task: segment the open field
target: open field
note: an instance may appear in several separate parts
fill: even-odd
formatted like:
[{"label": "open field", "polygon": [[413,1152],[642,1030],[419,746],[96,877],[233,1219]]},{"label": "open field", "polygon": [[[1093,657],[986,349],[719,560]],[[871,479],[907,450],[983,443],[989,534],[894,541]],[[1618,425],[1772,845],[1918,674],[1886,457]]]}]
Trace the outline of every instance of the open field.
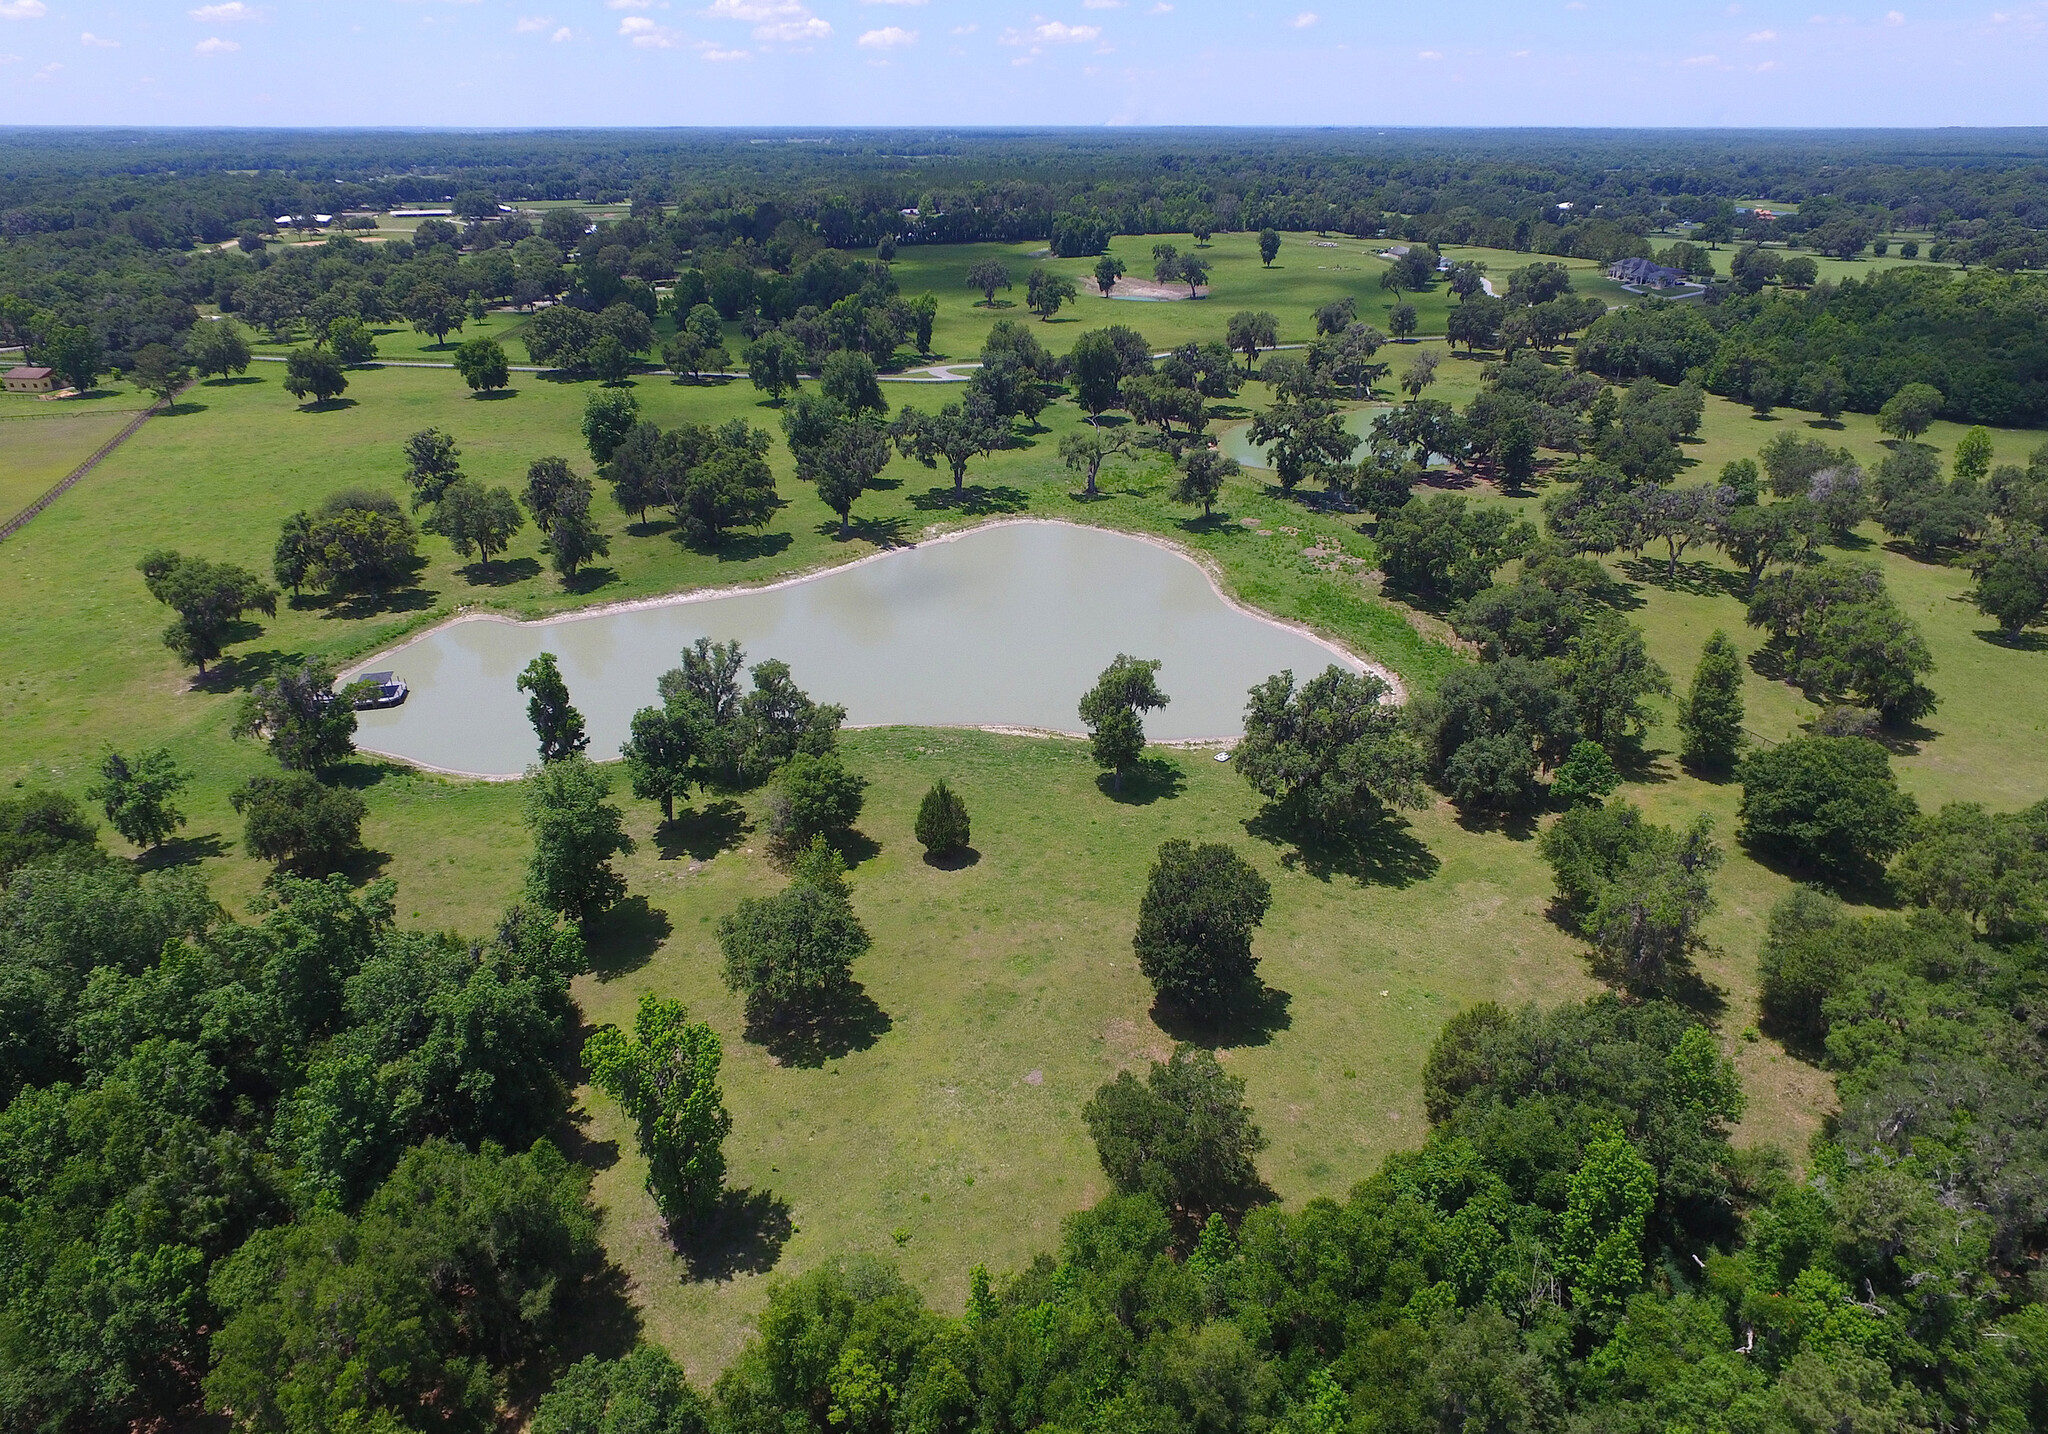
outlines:
[{"label": "open field", "polygon": [[126,384],[111,383],[88,398],[44,401],[21,395],[0,396],[0,522],[10,517],[46,492],[121,430],[150,400]]},{"label": "open field", "polygon": [[[846,735],[848,761],[871,781],[853,897],[876,942],[856,971],[879,1012],[864,1048],[781,1064],[746,1039],[737,1004],[718,981],[715,924],[737,899],[780,884],[739,809],[706,806],[657,840],[653,805],[629,801],[631,901],[593,934],[594,969],[576,988],[588,1021],[624,1020],[643,989],[681,996],[725,1038],[732,1186],[756,1192],[759,1238],[708,1269],[680,1260],[657,1235],[628,1132],[609,1102],[589,1100],[584,1125],[611,1252],[629,1271],[650,1330],[705,1378],[733,1351],[759,1307],[779,1221],[793,1225],[776,1272],[856,1249],[891,1253],[941,1308],[958,1308],[971,1262],[1013,1269],[1050,1243],[1059,1216],[1101,1193],[1077,1110],[1109,1072],[1169,1048],[1129,958],[1129,934],[1146,862],[1166,835],[1231,841],[1274,880],[1277,902],[1257,945],[1285,1010],[1227,1043],[1272,1145],[1261,1172],[1289,1203],[1342,1190],[1420,1134],[1419,1061],[1444,1017],[1476,998],[1561,1000],[1595,990],[1578,947],[1545,918],[1551,884],[1527,831],[1469,829],[1442,803],[1383,833],[1362,860],[1326,866],[1256,832],[1257,799],[1231,769],[1199,751],[1154,751],[1153,776],[1120,802],[1103,793],[1079,743],[893,728]],[[1454,660],[1354,573],[1320,571],[1301,551],[1320,544],[1370,562],[1375,549],[1357,517],[1281,498],[1255,472],[1227,491],[1213,523],[1165,501],[1160,459],[1113,462],[1092,505],[1054,454],[1076,411],[1057,405],[1022,445],[972,467],[963,503],[944,476],[899,460],[859,506],[850,543],[774,445],[785,504],[762,533],[705,555],[598,502],[613,554],[572,594],[545,571],[530,527],[490,571],[469,570],[435,537],[416,585],[377,605],[289,603],[248,633],[217,680],[196,688],[157,641],[164,619],[131,565],[160,544],[266,571],[280,519],[348,484],[401,492],[399,442],[428,424],[454,432],[473,476],[517,488],[531,459],[556,452],[589,471],[576,424],[591,387],[519,375],[509,396],[476,400],[448,370],[360,369],[343,405],[303,412],[264,363],[243,380],[202,385],[6,546],[0,581],[0,782],[47,781],[79,793],[103,747],[165,744],[198,775],[183,841],[166,855],[199,862],[225,901],[243,907],[265,870],[242,854],[227,793],[270,761],[225,734],[236,693],[273,662],[304,653],[343,662],[469,603],[525,614],[812,570],[997,514],[1061,517],[1171,537],[1211,561],[1239,598],[1317,627],[1426,686]],[[2048,650],[1998,646],[1966,598],[1968,573],[1919,563],[1862,539],[1902,606],[1927,630],[1943,705],[1899,761],[1903,783],[1929,805],[1962,798],[2010,809],[2048,794]],[[454,782],[363,761],[351,773],[370,801],[367,874],[396,877],[404,921],[477,933],[516,892],[527,853],[517,786]],[[1802,1149],[1832,1097],[1822,1074],[1739,1032],[1755,1018],[1755,945],[1787,879],[1730,849],[1702,971],[1720,991],[1719,1024],[1752,1099],[1742,1138]],[[1099,322],[1133,323],[1157,346],[1219,335],[1230,311],[1273,308],[1288,340],[1308,337],[1310,308],[1342,291],[1379,313],[1376,258],[1344,271],[1293,235],[1273,272],[1218,239],[1217,300],[1174,304],[1081,302],[1078,319],[1039,327],[1051,348]],[[1660,565],[1617,561],[1653,652],[1682,686],[1713,627],[1753,647],[1724,565],[1711,553],[1665,587]],[[1884,451],[1868,415],[1823,430],[1789,409],[1761,422],[1740,406],[1711,399],[1691,478],[1703,480],[1789,426],[1849,446],[1868,464]],[[1626,793],[1664,822],[1708,811],[1731,848],[1737,790],[1680,773],[1667,723]],[[905,292],[941,295],[940,349],[971,357],[990,321],[961,283],[969,252],[908,249],[897,266]],[[924,864],[908,831],[917,798],[941,774],[958,784],[973,810],[978,863],[948,872]],[[646,376],[633,387],[646,416],[665,425],[742,416],[774,431],[776,415],[745,382],[696,386]],[[1751,680],[1748,727],[1768,739],[1790,735],[1812,710],[1792,689]],[[1479,360],[1446,362],[1435,395],[1461,404],[1477,388]],[[2044,435],[1997,432],[1998,461],[2020,460]],[[935,406],[958,391],[890,386],[890,399]],[[1267,402],[1256,383],[1217,422],[1243,422]],[[1961,429],[1938,424],[1926,438],[1947,453]],[[1120,240],[1135,271],[1152,241]]]}]

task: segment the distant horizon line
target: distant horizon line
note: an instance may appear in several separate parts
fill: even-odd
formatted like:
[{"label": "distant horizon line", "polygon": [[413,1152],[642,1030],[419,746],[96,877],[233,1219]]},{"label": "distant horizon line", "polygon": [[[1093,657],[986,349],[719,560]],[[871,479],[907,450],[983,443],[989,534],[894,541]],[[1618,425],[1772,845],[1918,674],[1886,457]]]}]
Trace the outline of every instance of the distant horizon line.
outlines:
[{"label": "distant horizon line", "polygon": [[510,125],[375,124],[263,125],[89,123],[43,124],[0,122],[0,134],[115,133],[325,134],[344,133],[439,134],[644,133],[733,134],[920,133],[1050,134],[1063,133],[1168,133],[1519,134],[1809,134],[1822,135],[1983,134],[2048,136],[2048,124],[2016,125],[1949,124],[1933,125],[1787,125],[1762,123],[1718,125],[1659,125],[1241,124],[1078,124],[988,123],[731,125],[563,123]]}]

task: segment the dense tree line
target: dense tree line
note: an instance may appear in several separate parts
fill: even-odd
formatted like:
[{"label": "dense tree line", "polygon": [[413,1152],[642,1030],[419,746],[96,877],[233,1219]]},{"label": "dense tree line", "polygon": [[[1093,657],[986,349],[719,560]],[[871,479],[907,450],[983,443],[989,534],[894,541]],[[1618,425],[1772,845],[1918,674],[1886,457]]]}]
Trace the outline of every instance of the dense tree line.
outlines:
[{"label": "dense tree line", "polygon": [[276,879],[250,922],[232,920],[189,874],[143,874],[99,850],[88,827],[55,844],[46,821],[43,851],[11,869],[0,902],[0,1000],[8,1013],[0,1066],[0,1344],[0,1405],[9,1428],[103,1430],[230,1409],[246,1428],[328,1429],[434,1406],[447,1427],[488,1428],[509,1372],[571,1335],[559,1321],[600,1261],[586,1180],[541,1138],[564,1114],[568,1082],[558,1049],[571,1023],[567,980],[583,963],[580,939],[533,908],[515,908],[478,941],[399,928],[389,882],[353,892],[344,880]]},{"label": "dense tree line", "polygon": [[[2038,267],[2048,214],[2039,155],[1957,134],[1888,137],[1478,134],[1263,136],[1193,132],[1162,136],[944,136],[911,132],[836,135],[831,146],[747,143],[744,135],[319,136],[123,136],[119,145],[95,146],[85,132],[16,137],[0,196],[0,290],[52,315],[51,327],[84,328],[123,370],[148,343],[174,343],[203,301],[233,309],[246,291],[259,326],[289,307],[321,261],[262,251],[279,218],[426,202],[454,209],[453,222],[427,221],[415,240],[343,251],[357,274],[329,276],[297,301],[323,336],[339,285],[370,320],[376,307],[366,289],[390,290],[384,308],[442,339],[472,301],[534,300],[555,284],[591,315],[621,300],[646,309],[647,285],[697,270],[691,301],[781,324],[846,297],[812,292],[797,277],[816,253],[927,243],[1049,239],[1060,254],[1098,254],[1114,234],[1328,230],[1428,244],[1465,243],[1601,260],[1650,253],[1646,232],[1687,221],[1703,241],[1735,235],[1734,199],[1763,191],[1800,207],[1758,230],[1834,253],[1891,227],[1934,230],[1947,260]],[[631,202],[631,217],[586,237],[580,218],[502,216],[499,203],[575,199]],[[901,332],[918,333],[916,317],[896,313]],[[470,254],[435,256],[453,241]]]},{"label": "dense tree line", "polygon": [[1791,404],[1833,418],[1844,410],[1875,413],[1906,385],[1927,384],[1940,394],[1935,415],[1967,423],[2030,427],[2048,422],[2048,329],[2042,318],[2043,279],[1982,268],[1965,273],[1909,267],[1794,291],[1779,287],[1706,305],[1665,303],[1614,311],[1593,324],[1576,354],[1580,366],[1623,382],[1646,374],[1672,384],[1695,372],[1710,391],[1739,400]]}]

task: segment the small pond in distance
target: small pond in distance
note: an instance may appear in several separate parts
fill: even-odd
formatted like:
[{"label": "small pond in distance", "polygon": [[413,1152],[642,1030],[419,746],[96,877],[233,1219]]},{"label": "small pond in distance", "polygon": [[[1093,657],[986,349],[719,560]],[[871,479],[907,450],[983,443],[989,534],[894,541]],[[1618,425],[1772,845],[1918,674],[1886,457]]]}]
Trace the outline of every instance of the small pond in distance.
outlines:
[{"label": "small pond in distance", "polygon": [[[845,705],[850,725],[982,725],[1078,731],[1077,700],[1117,652],[1164,660],[1159,679],[1172,703],[1145,719],[1149,736],[1166,741],[1235,736],[1250,686],[1287,667],[1304,679],[1336,661],[1357,671],[1363,665],[1325,642],[1228,605],[1193,561],[1157,544],[1099,529],[1053,522],[1012,522],[987,527],[783,585],[532,623],[485,619],[450,623],[354,668],[392,669],[411,686],[403,706],[360,714],[359,746],[437,769],[486,776],[517,775],[536,757],[516,676],[542,650],[557,654],[574,703],[586,717],[594,760],[615,758],[635,709],[655,703],[657,679],[699,635],[742,642],[749,663],[780,658],[813,699]],[[1286,543],[1286,535],[1247,536],[1246,541]]]}]

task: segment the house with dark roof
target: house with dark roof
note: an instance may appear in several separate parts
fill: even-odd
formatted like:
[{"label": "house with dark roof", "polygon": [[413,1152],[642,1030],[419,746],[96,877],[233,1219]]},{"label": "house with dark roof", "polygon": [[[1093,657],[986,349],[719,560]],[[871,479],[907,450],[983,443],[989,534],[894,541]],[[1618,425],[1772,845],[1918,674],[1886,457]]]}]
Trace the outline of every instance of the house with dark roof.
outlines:
[{"label": "house with dark roof", "polygon": [[1686,282],[1684,275],[1679,271],[1644,258],[1634,257],[1614,262],[1608,269],[1609,276],[1625,284],[1647,287],[1668,287]]}]

